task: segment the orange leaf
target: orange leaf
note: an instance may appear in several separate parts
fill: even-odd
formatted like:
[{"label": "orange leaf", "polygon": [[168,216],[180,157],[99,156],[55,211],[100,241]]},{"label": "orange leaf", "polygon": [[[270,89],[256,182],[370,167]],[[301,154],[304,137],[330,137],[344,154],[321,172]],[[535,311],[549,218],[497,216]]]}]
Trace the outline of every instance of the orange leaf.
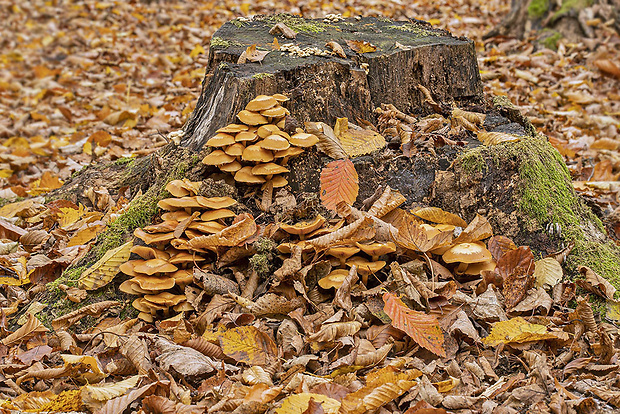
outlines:
[{"label": "orange leaf", "polygon": [[439,325],[438,321],[435,316],[415,311],[407,307],[398,297],[393,294],[388,292],[383,295],[384,307],[384,311],[392,320],[392,325],[397,328],[403,331],[413,339],[417,344],[442,357],[447,356],[443,347],[444,337]]},{"label": "orange leaf", "polygon": [[366,41],[356,40],[349,40],[345,42],[347,43],[347,44],[354,52],[361,53],[371,53],[376,51],[377,47],[374,45]]},{"label": "orange leaf", "polygon": [[335,211],[337,203],[344,202],[348,205],[352,205],[357,198],[359,187],[358,175],[353,164],[350,159],[343,159],[330,162],[323,169],[320,176],[321,186],[321,198],[323,205],[327,208]]}]

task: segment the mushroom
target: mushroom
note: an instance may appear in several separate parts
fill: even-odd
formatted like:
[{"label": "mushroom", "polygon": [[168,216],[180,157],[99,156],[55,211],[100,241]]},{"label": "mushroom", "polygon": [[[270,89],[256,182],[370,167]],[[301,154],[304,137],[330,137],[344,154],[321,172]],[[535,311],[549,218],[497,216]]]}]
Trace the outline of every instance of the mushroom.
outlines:
[{"label": "mushroom", "polygon": [[197,230],[203,233],[211,234],[215,234],[221,231],[227,227],[220,223],[214,221],[202,222],[195,222],[190,223],[186,231],[189,229],[193,230]]},{"label": "mushroom", "polygon": [[245,147],[242,143],[238,142],[237,142],[230,145],[224,149],[224,152],[228,155],[236,157],[240,157],[243,153]]},{"label": "mushroom", "polygon": [[161,250],[146,246],[134,245],[130,250],[130,252],[139,255],[142,259],[146,260],[153,259],[157,258],[166,260],[171,256],[166,252]]},{"label": "mushroom", "polygon": [[142,289],[153,291],[163,291],[171,288],[175,286],[175,279],[171,277],[162,277],[142,275],[139,275],[129,280],[137,283]]},{"label": "mushroom", "polygon": [[175,284],[183,288],[188,285],[193,281],[193,269],[183,269],[169,275],[175,280]]},{"label": "mushroom", "polygon": [[304,240],[306,235],[317,229],[323,225],[326,220],[321,215],[317,215],[315,219],[311,221],[304,221],[291,225],[281,223],[280,228],[290,234],[297,235],[299,236],[300,240]]},{"label": "mushroom", "polygon": [[443,260],[447,263],[454,263],[458,262],[459,264],[456,270],[457,273],[461,273],[465,271],[468,264],[489,261],[492,257],[491,253],[486,248],[483,243],[459,243],[447,250],[443,255]]},{"label": "mushroom", "polygon": [[279,104],[275,97],[266,95],[259,95],[253,99],[246,105],[245,109],[249,111],[261,111],[266,110],[275,106]]},{"label": "mushroom", "polygon": [[304,133],[296,133],[290,137],[289,142],[293,145],[301,147],[310,147],[314,145],[320,141],[317,136],[312,134]]},{"label": "mushroom", "polygon": [[240,143],[247,142],[253,142],[257,140],[259,136],[257,133],[249,131],[243,131],[238,133],[237,133],[235,137],[235,141]]},{"label": "mushroom", "polygon": [[266,150],[279,151],[289,149],[290,145],[289,141],[285,138],[279,135],[274,134],[269,136],[261,141],[255,144]]},{"label": "mushroom", "polygon": [[335,269],[326,276],[319,280],[318,284],[321,288],[326,289],[334,288],[337,289],[341,286],[348,275],[350,270],[342,269]]},{"label": "mushroom", "polygon": [[252,174],[252,167],[248,166],[242,168],[238,171],[236,173],[234,177],[235,181],[250,184],[254,184],[263,183],[266,181],[263,177]]},{"label": "mushroom", "polygon": [[355,242],[356,246],[360,249],[366,254],[372,257],[372,262],[378,261],[378,258],[383,255],[393,253],[396,251],[396,247],[395,243],[391,242],[382,243],[362,244]]},{"label": "mushroom", "polygon": [[250,128],[246,125],[240,124],[234,124],[234,123],[226,126],[217,130],[216,133],[236,134],[243,131],[246,131]]},{"label": "mushroom", "polygon": [[277,249],[280,253],[287,254],[291,254],[293,246],[298,246],[302,247],[302,253],[308,253],[314,250],[314,247],[309,243],[304,241],[300,241],[296,243],[287,242],[279,244],[277,248]]},{"label": "mushroom", "polygon": [[215,209],[226,208],[236,204],[238,202],[232,198],[227,196],[215,197],[207,197],[197,196],[197,200],[201,206],[206,208]]},{"label": "mushroom", "polygon": [[369,275],[373,274],[385,267],[386,263],[385,261],[368,261],[361,257],[353,257],[346,262],[346,266],[351,266],[356,265],[358,274],[362,275],[362,281],[364,285],[367,285]]},{"label": "mushroom", "polygon": [[[180,252],[169,259],[169,263],[175,265],[180,265],[197,262],[201,262],[207,259],[203,257],[186,252]],[[174,276],[178,271],[173,273]]]},{"label": "mushroom", "polygon": [[233,162],[219,166],[220,170],[226,172],[232,173],[237,171],[242,168],[242,165],[237,160],[233,161]]},{"label": "mushroom", "polygon": [[345,267],[346,259],[354,255],[360,251],[359,247],[347,246],[335,246],[337,247],[332,247],[327,250],[326,253],[327,254],[334,257],[338,259],[341,267]]},{"label": "mushroom", "polygon": [[223,147],[231,145],[235,143],[235,137],[232,135],[224,133],[218,133],[207,141],[206,145],[212,147]]},{"label": "mushroom", "polygon": [[227,154],[222,150],[215,150],[206,156],[203,160],[203,164],[216,166],[218,165],[227,164],[235,161],[235,157]]},{"label": "mushroom", "polygon": [[173,305],[173,310],[180,313],[180,312],[193,311],[195,310],[192,305],[188,302],[186,301],[184,301],[180,303],[174,306]]},{"label": "mushroom", "polygon": [[254,126],[258,125],[267,124],[268,122],[267,118],[259,113],[247,110],[242,110],[237,114],[237,118],[242,122],[247,125]]},{"label": "mushroom", "polygon": [[200,182],[192,182],[186,179],[180,180],[173,180],[168,183],[165,188],[169,192],[175,197],[181,197],[196,194],[201,184]]},{"label": "mushroom", "polygon": [[469,264],[466,269],[464,273],[468,275],[480,275],[484,271],[491,271],[495,270],[496,266],[496,261],[492,259],[482,262]]},{"label": "mushroom", "polygon": [[229,209],[223,208],[220,208],[208,211],[202,213],[200,219],[203,221],[214,221],[220,219],[226,218],[235,217],[235,213]]},{"label": "mushroom", "polygon": [[162,220],[167,221],[175,221],[179,222],[191,216],[190,214],[183,210],[175,210],[177,211],[173,211],[167,212],[161,215]]},{"label": "mushroom", "polygon": [[281,165],[285,165],[287,164],[289,159],[292,157],[299,155],[305,151],[301,148],[292,146],[287,149],[278,151],[274,153],[274,157],[277,158],[282,158]]},{"label": "mushroom", "polygon": [[271,96],[279,103],[282,103],[290,100],[290,98],[285,95],[277,93]]},{"label": "mushroom", "polygon": [[197,208],[202,207],[199,201],[199,196],[191,196],[193,197],[169,198],[158,201],[158,205],[159,207],[165,210],[169,210],[189,208]]},{"label": "mushroom", "polygon": [[174,237],[173,232],[165,233],[160,233],[152,234],[146,233],[142,228],[136,228],[134,231],[134,236],[141,240],[147,244],[163,243],[164,242],[171,241]]},{"label": "mushroom", "polygon": [[284,167],[274,163],[267,163],[265,164],[258,164],[252,168],[252,174],[261,176],[262,175],[266,176],[267,179],[270,179],[273,175],[278,174],[287,173],[290,171]]},{"label": "mushroom", "polygon": [[272,152],[267,150],[256,144],[255,145],[251,145],[245,148],[242,155],[242,160],[246,161],[255,162],[268,162],[273,161],[274,157]]},{"label": "mushroom", "polygon": [[263,125],[258,128],[257,133],[260,138],[266,138],[271,135],[278,135],[278,134],[281,130],[279,129],[277,125],[271,124],[265,124],[267,125]]},{"label": "mushroom", "polygon": [[143,274],[152,275],[156,273],[171,273],[177,271],[177,267],[173,265],[166,260],[160,259],[150,259],[139,263],[135,263],[133,267],[133,271],[137,273]]},{"label": "mushroom", "polygon": [[161,292],[155,295],[145,295],[142,302],[144,304],[155,304],[167,308],[178,304],[182,301],[187,299],[185,295],[176,295],[169,292]]},{"label": "mushroom", "polygon": [[272,182],[273,188],[280,188],[285,186],[288,184],[288,180],[282,176],[278,175],[274,176],[265,183],[262,185],[261,190],[265,189],[268,182]]},{"label": "mushroom", "polygon": [[279,118],[291,114],[288,110],[283,107],[279,105],[276,106],[272,108],[260,111],[261,115],[272,118]]}]

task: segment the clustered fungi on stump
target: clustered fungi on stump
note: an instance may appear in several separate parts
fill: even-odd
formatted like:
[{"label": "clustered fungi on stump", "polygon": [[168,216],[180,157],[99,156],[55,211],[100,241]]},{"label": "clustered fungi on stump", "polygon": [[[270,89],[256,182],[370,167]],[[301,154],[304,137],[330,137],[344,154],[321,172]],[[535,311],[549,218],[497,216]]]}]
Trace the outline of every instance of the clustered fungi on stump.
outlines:
[{"label": "clustered fungi on stump", "polygon": [[224,220],[236,217],[235,213],[227,208],[237,203],[234,199],[227,197],[205,197],[198,195],[201,183],[185,179],[172,181],[165,187],[174,197],[160,200],[158,206],[167,212],[161,215],[163,222],[136,229],[134,235],[148,246],[134,245],[130,251],[141,258],[130,260],[120,266],[120,271],[133,278],[124,281],[119,289],[126,293],[140,296],[131,303],[139,312],[139,318],[151,322],[156,314],[169,315],[171,311],[179,312],[193,310],[183,290],[194,281],[194,267],[198,266],[202,270],[209,269],[213,260],[207,251],[192,243],[192,239],[200,240],[202,236],[216,235],[228,228]]},{"label": "clustered fungi on stump", "polygon": [[[236,115],[241,124],[230,124],[217,130],[215,135],[206,142],[207,146],[215,149],[203,159],[203,164],[216,166],[222,171],[233,174],[236,182],[250,185],[261,184],[263,189],[270,184],[275,188],[283,187],[289,183],[283,175],[290,171],[285,167],[290,158],[303,154],[305,148],[312,147],[319,141],[315,135],[305,133],[302,129],[293,125],[287,125],[287,117],[291,113],[279,104],[289,100],[285,95],[277,94],[272,96],[260,95],[249,102],[244,109]],[[286,130],[292,131],[291,136]]]}]

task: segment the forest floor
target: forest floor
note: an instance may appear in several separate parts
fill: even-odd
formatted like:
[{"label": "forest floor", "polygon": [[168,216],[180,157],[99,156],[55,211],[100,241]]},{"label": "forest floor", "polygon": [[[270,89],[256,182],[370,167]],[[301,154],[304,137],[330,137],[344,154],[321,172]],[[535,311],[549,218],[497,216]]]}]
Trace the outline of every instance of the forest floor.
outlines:
[{"label": "forest floor", "polygon": [[[112,160],[119,175],[137,159],[168,145],[168,134],[180,129],[193,111],[203,81],[211,36],[223,23],[237,17],[286,12],[315,18],[335,14],[424,20],[475,42],[485,94],[507,96],[560,153],[569,168],[574,187],[602,219],[611,237],[620,241],[620,37],[609,23],[594,18],[589,23],[595,34],[576,43],[552,38],[537,44],[534,31],[528,39],[482,38],[509,12],[507,2],[454,0],[405,2],[370,0],[347,3],[312,1],[124,1],[0,0],[0,263],[4,293],[0,300],[0,410],[12,410],[170,413],[325,413],[405,412],[409,414],[459,412],[510,413],[526,410],[560,413],[610,412],[620,407],[618,372],[620,306],[614,300],[615,288],[589,268],[580,268],[584,283],[562,282],[563,252],[536,261],[531,250],[493,233],[485,217],[478,216],[470,222],[440,209],[405,212],[394,207],[401,198],[387,189],[366,213],[350,209],[338,212],[359,226],[339,235],[352,242],[374,240],[366,231],[370,223],[399,226],[398,251],[378,255],[419,260],[393,262],[381,272],[385,280],[351,270],[334,277],[327,269],[340,264],[324,255],[308,261],[308,245],[332,246],[319,236],[305,243],[272,223],[262,226],[229,199],[194,198],[194,216],[170,210],[165,221],[135,233],[145,242],[159,233],[217,233],[164,252],[119,243],[121,225],[146,228],[157,207],[146,197],[123,188],[111,195],[103,184],[84,190],[93,207],[62,200],[47,201],[44,196],[93,163]],[[476,281],[456,279],[475,266],[448,263],[444,251],[448,243],[482,246],[486,262],[498,266]],[[147,296],[166,289],[173,258],[180,269],[171,282],[178,289],[158,303],[118,296],[119,283],[111,283],[119,269],[136,279],[122,288]],[[78,267],[62,272],[85,256],[96,240],[106,237],[114,241],[97,248],[104,266]],[[200,182],[174,181],[166,187],[174,199],[199,194]],[[160,258],[157,281],[141,276],[143,260],[129,260],[130,251],[146,259]],[[581,296],[588,291],[612,305],[606,321]],[[230,267],[232,273],[212,274],[213,267],[191,268],[196,261],[217,251],[216,267]],[[338,228],[333,222],[318,223],[315,231],[324,236]],[[181,178],[190,167],[180,164],[165,177]],[[179,315],[146,324],[151,315],[158,319],[173,306]],[[278,257],[271,239],[296,241],[296,247],[282,243]],[[224,214],[214,221],[194,222],[200,214],[211,215]],[[418,256],[421,231],[429,247]],[[399,211],[389,220],[376,212]],[[177,248],[194,252],[188,259]],[[456,227],[464,232],[452,239]]]}]

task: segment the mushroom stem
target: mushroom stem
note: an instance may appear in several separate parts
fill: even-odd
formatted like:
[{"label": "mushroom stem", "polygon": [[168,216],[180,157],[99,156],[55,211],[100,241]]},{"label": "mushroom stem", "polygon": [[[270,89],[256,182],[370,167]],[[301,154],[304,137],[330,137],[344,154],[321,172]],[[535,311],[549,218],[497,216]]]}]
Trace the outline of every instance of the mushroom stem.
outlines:
[{"label": "mushroom stem", "polygon": [[379,260],[379,256],[377,255],[373,255],[372,258],[372,260],[370,261],[375,262]]},{"label": "mushroom stem", "polygon": [[458,274],[462,274],[467,269],[468,265],[467,263],[464,263],[462,261],[456,269],[456,273]]},{"label": "mushroom stem", "polygon": [[368,279],[369,275],[368,273],[364,273],[360,276],[362,276],[361,280],[365,287],[367,287],[368,283]]}]

